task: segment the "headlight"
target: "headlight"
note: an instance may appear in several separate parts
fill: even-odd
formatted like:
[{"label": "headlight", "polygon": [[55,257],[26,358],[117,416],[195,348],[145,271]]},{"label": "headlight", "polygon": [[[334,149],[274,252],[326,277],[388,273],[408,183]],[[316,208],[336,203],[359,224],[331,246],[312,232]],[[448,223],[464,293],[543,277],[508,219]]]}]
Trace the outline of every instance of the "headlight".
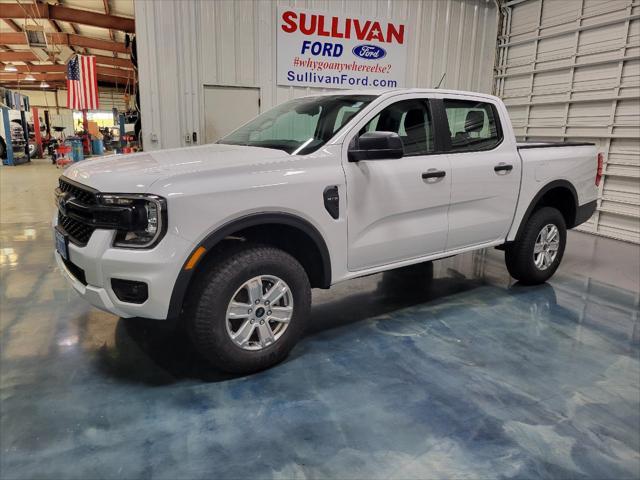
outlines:
[{"label": "headlight", "polygon": [[99,194],[98,198],[100,203],[107,207],[122,207],[129,212],[129,221],[118,227],[113,246],[129,248],[149,248],[154,246],[162,237],[166,231],[166,202],[163,198],[152,195],[118,194]]}]

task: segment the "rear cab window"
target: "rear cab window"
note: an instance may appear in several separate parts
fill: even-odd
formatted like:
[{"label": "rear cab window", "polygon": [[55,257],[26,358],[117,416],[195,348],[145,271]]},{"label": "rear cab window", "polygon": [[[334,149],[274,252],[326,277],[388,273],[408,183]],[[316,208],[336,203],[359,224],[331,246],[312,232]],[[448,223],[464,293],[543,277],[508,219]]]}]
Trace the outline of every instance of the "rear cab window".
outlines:
[{"label": "rear cab window", "polygon": [[503,136],[499,121],[497,110],[493,104],[471,100],[444,99],[443,103],[447,121],[448,133],[450,140],[450,152],[463,152],[487,150],[493,149],[502,142]]}]

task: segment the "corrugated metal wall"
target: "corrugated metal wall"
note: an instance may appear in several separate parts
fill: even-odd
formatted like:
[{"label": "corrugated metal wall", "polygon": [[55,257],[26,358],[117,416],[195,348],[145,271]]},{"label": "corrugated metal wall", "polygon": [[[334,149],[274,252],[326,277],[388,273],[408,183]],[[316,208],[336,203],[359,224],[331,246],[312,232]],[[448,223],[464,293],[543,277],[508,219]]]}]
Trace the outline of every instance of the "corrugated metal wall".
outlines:
[{"label": "corrugated metal wall", "polygon": [[589,232],[640,243],[640,2],[636,0],[529,0],[505,2],[498,51],[498,61],[495,79],[495,93],[504,99],[519,138],[530,140],[593,140],[605,155],[605,176],[600,188],[597,213],[581,229]]},{"label": "corrugated metal wall", "polygon": [[276,86],[276,32],[278,4],[332,13],[359,14],[382,19],[390,18],[406,20],[408,27],[407,87],[434,87],[446,70],[443,87],[486,92],[491,92],[498,22],[496,4],[491,0],[317,0],[286,2],[242,0],[196,1],[169,0],[158,2],[143,0],[135,2],[135,9],[144,148],[151,149],[185,146],[185,135],[196,131],[201,139],[204,131],[203,93],[204,85],[222,85],[259,87],[261,92],[261,106],[263,110],[290,98],[310,93],[308,88]]}]

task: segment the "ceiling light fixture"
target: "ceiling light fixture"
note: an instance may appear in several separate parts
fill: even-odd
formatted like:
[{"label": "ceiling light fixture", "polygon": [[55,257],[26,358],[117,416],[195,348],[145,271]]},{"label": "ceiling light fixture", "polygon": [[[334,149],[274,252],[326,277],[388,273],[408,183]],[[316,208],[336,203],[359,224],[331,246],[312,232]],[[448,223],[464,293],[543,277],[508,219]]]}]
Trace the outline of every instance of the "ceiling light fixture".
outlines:
[{"label": "ceiling light fixture", "polygon": [[9,61],[4,67],[4,71],[7,72],[17,72],[17,67],[11,63]]},{"label": "ceiling light fixture", "polygon": [[40,88],[49,88],[50,86],[46,81],[42,81],[40,85]]},{"label": "ceiling light fixture", "polygon": [[29,73],[25,76],[24,80],[29,81],[34,81],[37,79],[30,73]]}]

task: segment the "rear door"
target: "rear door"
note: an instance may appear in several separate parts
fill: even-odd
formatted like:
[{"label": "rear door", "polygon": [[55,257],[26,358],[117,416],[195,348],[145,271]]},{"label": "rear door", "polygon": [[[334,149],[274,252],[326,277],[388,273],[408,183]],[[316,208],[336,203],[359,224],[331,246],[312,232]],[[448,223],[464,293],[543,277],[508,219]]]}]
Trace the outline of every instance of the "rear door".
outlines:
[{"label": "rear door", "polygon": [[449,211],[449,231],[446,249],[449,251],[490,242],[505,238],[513,218],[518,198],[521,174],[521,163],[514,144],[503,133],[508,127],[502,125],[497,105],[487,101],[450,98],[443,98],[438,105],[439,117],[448,128],[445,141],[449,143],[448,148],[452,173],[451,196],[451,203]]},{"label": "rear door", "polygon": [[[403,96],[386,100],[378,109],[365,117],[345,138],[343,153],[343,162],[347,183],[348,245],[348,269],[354,271],[442,252],[446,246],[448,212],[451,178],[448,156],[437,152],[435,141],[436,137],[432,112],[428,99]],[[372,131],[391,131],[399,134],[404,143],[405,155],[398,159],[368,160],[348,162],[346,147],[355,136]]]}]

